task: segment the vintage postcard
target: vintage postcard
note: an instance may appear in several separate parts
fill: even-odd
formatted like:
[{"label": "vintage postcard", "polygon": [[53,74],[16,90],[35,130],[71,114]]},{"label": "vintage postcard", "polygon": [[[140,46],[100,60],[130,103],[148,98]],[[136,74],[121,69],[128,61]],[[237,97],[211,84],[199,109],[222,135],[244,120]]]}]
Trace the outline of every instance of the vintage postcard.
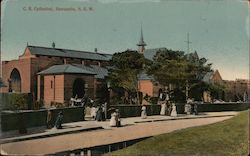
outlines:
[{"label": "vintage postcard", "polygon": [[249,136],[250,70],[250,53],[249,0],[42,0],[1,0],[1,45],[0,86],[0,155],[21,155],[98,156],[102,155],[113,156],[139,156],[226,155],[249,155]]}]

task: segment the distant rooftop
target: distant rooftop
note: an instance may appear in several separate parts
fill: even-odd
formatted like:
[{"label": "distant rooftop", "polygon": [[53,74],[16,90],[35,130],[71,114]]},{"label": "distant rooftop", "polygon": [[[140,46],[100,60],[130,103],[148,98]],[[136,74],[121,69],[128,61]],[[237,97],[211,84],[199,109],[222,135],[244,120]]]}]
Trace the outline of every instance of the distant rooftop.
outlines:
[{"label": "distant rooftop", "polygon": [[212,77],[214,73],[212,70],[211,72],[207,72],[202,79],[202,81],[206,82],[210,82],[210,80]]},{"label": "distant rooftop", "polygon": [[138,80],[153,80],[153,76],[151,76],[144,72],[140,73],[138,76]]},{"label": "distant rooftop", "polygon": [[78,64],[74,64],[74,66],[81,68],[85,70],[87,70],[96,74],[95,77],[95,78],[100,79],[104,79],[107,75],[108,77],[108,70],[107,68],[109,67],[101,67],[97,65],[88,65]]},{"label": "distant rooftop", "polygon": [[38,75],[43,75],[58,74],[84,74],[95,75],[95,73],[81,68],[68,64],[64,64],[62,65],[56,65],[49,67],[49,68],[38,73]]},{"label": "distant rooftop", "polygon": [[30,50],[31,54],[35,55],[52,56],[64,57],[75,58],[85,59],[94,60],[107,61],[111,60],[112,56],[112,54],[99,53],[95,52],[80,51],[76,50],[62,49],[58,48],[34,46],[27,45],[29,46],[26,47]]},{"label": "distant rooftop", "polygon": [[167,49],[163,47],[161,48],[147,49],[145,49],[144,53],[144,57],[150,60],[153,60],[153,58],[158,51],[161,50],[165,50]]}]

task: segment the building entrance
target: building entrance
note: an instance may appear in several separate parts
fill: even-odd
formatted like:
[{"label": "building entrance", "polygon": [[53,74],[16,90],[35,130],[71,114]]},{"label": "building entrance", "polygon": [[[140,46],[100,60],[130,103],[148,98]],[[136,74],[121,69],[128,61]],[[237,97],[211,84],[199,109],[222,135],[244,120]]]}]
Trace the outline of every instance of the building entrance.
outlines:
[{"label": "building entrance", "polygon": [[85,93],[85,81],[80,78],[79,78],[75,79],[75,80],[73,84],[73,97],[76,97],[76,94],[78,98],[80,98],[84,97]]}]

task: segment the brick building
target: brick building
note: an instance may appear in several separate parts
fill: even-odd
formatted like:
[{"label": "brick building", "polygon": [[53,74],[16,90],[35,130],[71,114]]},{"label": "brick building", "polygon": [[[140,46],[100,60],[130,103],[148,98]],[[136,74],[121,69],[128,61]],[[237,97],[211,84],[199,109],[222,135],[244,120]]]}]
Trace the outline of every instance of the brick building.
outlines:
[{"label": "brick building", "polygon": [[218,96],[223,100],[226,101],[236,102],[239,101],[250,101],[250,93],[249,80],[245,79],[227,80],[223,80],[218,70],[214,71],[216,72],[210,72],[205,75],[203,79],[204,82],[210,83],[214,83],[219,84],[224,87],[224,90],[222,94]]},{"label": "brick building", "polygon": [[[66,103],[69,101],[70,97],[75,97],[76,94],[80,98],[87,92],[90,97],[94,99],[96,94],[95,93],[97,84],[101,82],[107,74],[108,72],[106,68],[109,64],[112,55],[95,52],[78,51],[74,50],[55,48],[54,43],[52,48],[47,47],[31,46],[28,45],[25,49],[23,54],[16,60],[6,61],[2,61],[2,71],[3,73],[2,78],[6,85],[6,87],[1,88],[1,92],[14,92],[31,93],[34,101],[37,100],[43,100],[48,107],[51,102]],[[82,84],[82,88],[78,86]]]},{"label": "brick building", "polygon": [[[95,99],[97,95],[97,91],[103,83],[105,76],[107,76],[108,72],[107,68],[112,57],[111,54],[98,53],[96,48],[94,52],[90,52],[56,48],[54,43],[52,43],[52,47],[44,47],[27,45],[23,53],[17,60],[5,61],[2,62],[2,68],[3,72],[2,79],[6,85],[0,89],[1,92],[12,92],[31,93],[34,101],[43,101],[48,108],[53,103],[61,103],[68,104],[71,98],[77,96],[80,98],[87,94],[90,98]],[[145,95],[154,96],[158,96],[160,87],[154,84],[151,78],[145,74],[141,74],[139,80],[139,90]],[[142,54],[147,58],[152,58],[158,49],[145,49],[146,43],[144,42],[142,29],[137,51]]]},{"label": "brick building", "polygon": [[[206,73],[202,79],[202,81],[207,83],[214,84],[218,84],[222,86],[224,85],[223,82],[223,80],[218,70],[214,71],[213,71]],[[203,102],[212,102],[214,97],[212,97],[210,92],[208,91],[204,91],[203,94]],[[225,93],[223,92],[219,94],[217,98],[221,99],[222,100],[226,100],[224,99],[224,95]]]}]

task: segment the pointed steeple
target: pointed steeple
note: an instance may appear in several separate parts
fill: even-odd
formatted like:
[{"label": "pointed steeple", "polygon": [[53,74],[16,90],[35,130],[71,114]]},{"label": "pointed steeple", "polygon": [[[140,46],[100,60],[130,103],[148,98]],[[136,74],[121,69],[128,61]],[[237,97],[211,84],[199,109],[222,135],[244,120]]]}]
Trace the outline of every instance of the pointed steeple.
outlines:
[{"label": "pointed steeple", "polygon": [[145,49],[146,44],[147,45],[144,41],[143,37],[143,33],[142,26],[141,27],[141,34],[140,39],[137,45],[138,47],[138,51],[139,53],[143,53]]}]

